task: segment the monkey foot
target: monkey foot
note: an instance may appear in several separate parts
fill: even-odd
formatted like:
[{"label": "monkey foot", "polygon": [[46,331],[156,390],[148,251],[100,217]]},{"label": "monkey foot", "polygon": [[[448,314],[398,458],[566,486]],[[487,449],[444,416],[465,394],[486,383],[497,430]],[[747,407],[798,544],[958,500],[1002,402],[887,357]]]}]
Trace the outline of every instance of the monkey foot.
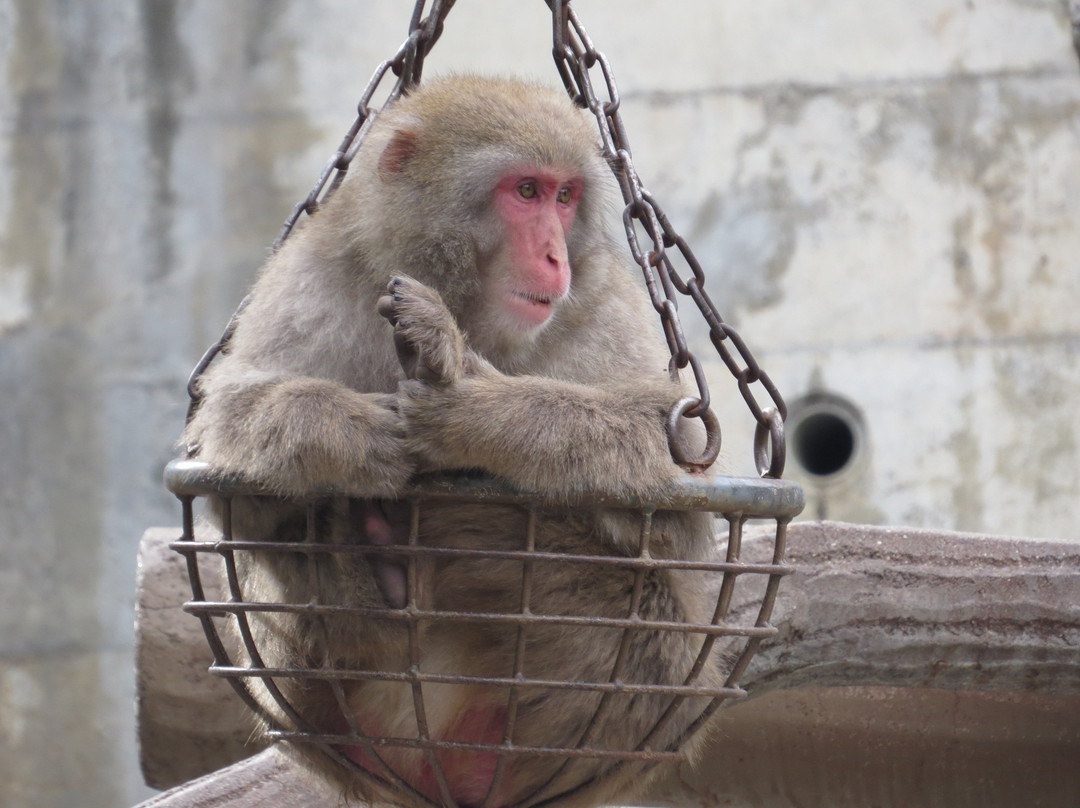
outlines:
[{"label": "monkey foot", "polygon": [[[407,516],[402,511],[402,507],[389,502],[374,500],[357,501],[363,538],[372,546],[389,547],[403,543],[407,538]],[[401,555],[389,553],[371,554],[369,561],[378,587],[392,608],[404,608],[407,602],[407,562]]]}]

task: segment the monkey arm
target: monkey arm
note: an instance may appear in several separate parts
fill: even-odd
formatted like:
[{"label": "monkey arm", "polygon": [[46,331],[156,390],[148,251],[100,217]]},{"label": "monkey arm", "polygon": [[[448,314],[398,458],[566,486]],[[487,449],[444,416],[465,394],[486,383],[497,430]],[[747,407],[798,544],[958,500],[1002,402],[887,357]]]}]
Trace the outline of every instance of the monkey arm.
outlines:
[{"label": "monkey arm", "polygon": [[[638,365],[604,383],[586,382],[553,374],[505,374],[466,345],[458,326],[437,292],[412,278],[400,276],[392,280],[378,310],[394,326],[394,346],[408,379],[398,386],[398,407],[406,423],[406,444],[422,470],[479,469],[499,476],[520,488],[557,496],[585,490],[601,490],[620,495],[644,495],[668,484],[679,471],[670,455],[665,427],[667,414],[681,391],[664,376],[648,374]],[[570,343],[590,349],[587,340],[596,337],[585,328]],[[564,374],[581,373],[581,365],[564,361]]]},{"label": "monkey arm", "polygon": [[674,386],[644,383],[628,387],[596,387],[539,376],[507,376],[487,366],[451,385],[441,387],[417,381],[403,382],[399,391],[399,405],[408,423],[407,445],[423,469],[478,468],[501,477],[521,488],[559,495],[585,490],[603,490],[622,495],[645,495],[670,482],[680,471],[670,458],[665,427],[666,414],[679,394]]},{"label": "monkey arm", "polygon": [[414,469],[403,443],[402,419],[393,407],[394,396],[359,393],[333,381],[306,377],[292,377],[252,382],[230,381],[209,385],[206,396],[183,438],[188,445],[197,447],[198,455],[226,472],[240,474],[263,483],[274,493],[302,495],[327,484],[355,490],[374,496],[391,496],[403,489]]}]

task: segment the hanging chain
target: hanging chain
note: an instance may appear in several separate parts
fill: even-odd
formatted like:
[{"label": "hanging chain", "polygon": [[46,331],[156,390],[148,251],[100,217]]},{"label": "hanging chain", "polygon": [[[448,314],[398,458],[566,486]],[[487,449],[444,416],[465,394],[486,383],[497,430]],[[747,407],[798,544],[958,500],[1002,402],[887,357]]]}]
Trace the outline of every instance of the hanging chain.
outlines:
[{"label": "hanging chain", "polygon": [[[604,156],[617,178],[625,205],[623,221],[631,253],[642,270],[652,303],[659,315],[670,352],[673,373],[690,366],[700,395],[678,401],[669,414],[668,431],[672,455],[679,464],[691,470],[704,470],[713,464],[720,450],[720,427],[710,408],[710,396],[702,365],[688,346],[678,313],[677,294],[690,296],[709,325],[711,342],[736,380],[739,389],[757,422],[754,443],[755,464],[762,477],[780,478],[785,464],[784,420],[788,411],[781,395],[733,327],[724,322],[704,289],[705,273],[684,239],[677,233],[655,199],[645,190],[637,174],[619,108],[620,98],[611,67],[604,54],[596,49],[570,6],[570,0],[546,0],[553,18],[553,56],[565,87],[577,104],[591,111],[598,123]],[[379,65],[359,101],[357,117],[306,198],[296,205],[283,225],[273,246],[275,251],[285,242],[302,214],[312,215],[339,186],[377,113],[368,105],[389,71],[398,77],[383,106],[391,103],[420,82],[425,58],[441,35],[445,18],[457,0],[433,0],[428,16],[424,16],[427,0],[417,0],[410,21],[409,36],[394,56]],[[247,295],[233,314],[220,339],[206,352],[191,374],[188,384],[190,421],[201,399],[196,381],[231,338],[240,314],[251,298]],[[706,446],[700,458],[687,457],[678,439],[682,417],[701,418],[707,433]],[[693,275],[684,281],[673,266],[668,250],[676,248]],[[598,67],[608,98],[602,102],[594,91],[590,71]],[[773,403],[762,408],[752,389],[759,383]],[[637,237],[638,225],[650,237],[652,249],[644,253]],[[729,342],[738,358],[727,348]]]},{"label": "hanging chain", "polygon": [[[719,450],[719,430],[711,413],[709,391],[700,362],[688,347],[678,314],[677,294],[690,296],[709,325],[711,342],[736,380],[740,391],[757,422],[754,444],[755,463],[761,476],[779,478],[783,473],[786,452],[783,421],[788,413],[781,394],[732,326],[724,322],[704,289],[705,273],[684,239],[676,232],[654,198],[643,187],[632,161],[631,151],[620,112],[620,97],[608,59],[596,49],[570,5],[570,0],[545,0],[553,15],[553,56],[566,89],[579,105],[590,110],[597,120],[604,154],[619,183],[625,205],[623,221],[630,249],[643,274],[652,302],[661,319],[675,371],[691,367],[700,397],[678,402],[671,411],[668,428],[675,460],[687,468],[706,468],[713,463]],[[707,447],[699,459],[683,457],[674,435],[681,416],[702,418],[708,435]],[[677,273],[668,250],[676,248],[693,275],[685,280]],[[590,72],[596,69],[608,96],[603,102],[597,97]],[[758,383],[770,397],[772,405],[761,407],[752,389]],[[637,235],[639,226],[651,240],[651,251],[643,251]]]},{"label": "hanging chain", "polygon": [[358,116],[339,147],[329,161],[309,195],[297,205],[283,225],[274,245],[275,250],[281,246],[303,213],[312,215],[319,209],[320,199],[327,199],[342,182],[349,167],[376,115],[368,104],[388,72],[392,71],[398,78],[383,106],[396,101],[402,93],[419,85],[422,74],[424,59],[441,35],[445,18],[457,0],[434,0],[430,14],[421,20],[427,0],[417,0],[410,23],[410,34],[394,57],[381,63],[374,74],[358,103]]},{"label": "hanging chain", "polygon": [[[272,248],[276,252],[286,240],[302,214],[313,215],[342,182],[352,161],[377,114],[368,104],[390,71],[398,77],[382,107],[394,102],[406,91],[418,85],[422,76],[424,60],[442,33],[444,20],[457,0],[433,0],[430,13],[424,17],[427,0],[417,0],[411,17],[408,37],[393,57],[381,63],[375,71],[357,105],[357,117],[306,198],[296,205],[282,226]],[[190,402],[186,418],[190,422],[201,400],[197,382],[211,362],[226,346],[233,334],[240,314],[252,298],[249,293],[236,308],[219,340],[207,350],[190,375],[187,387]]]}]

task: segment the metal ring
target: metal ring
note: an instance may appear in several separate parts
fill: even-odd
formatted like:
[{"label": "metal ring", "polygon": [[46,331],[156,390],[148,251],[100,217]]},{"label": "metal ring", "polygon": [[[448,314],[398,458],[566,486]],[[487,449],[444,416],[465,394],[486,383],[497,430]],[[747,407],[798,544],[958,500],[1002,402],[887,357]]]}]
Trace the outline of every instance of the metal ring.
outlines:
[{"label": "metal ring", "polygon": [[755,432],[754,445],[755,462],[760,477],[778,479],[783,475],[786,459],[786,443],[783,419],[776,407],[767,407],[762,412],[762,420],[758,422]]},{"label": "metal ring", "polygon": [[669,448],[672,456],[676,463],[688,472],[704,472],[717,460],[721,446],[721,432],[718,420],[713,412],[707,408],[699,415],[706,430],[706,445],[700,458],[687,457],[678,439],[681,418],[689,410],[698,406],[702,402],[699,398],[690,396],[680,399],[671,409],[667,425]]}]

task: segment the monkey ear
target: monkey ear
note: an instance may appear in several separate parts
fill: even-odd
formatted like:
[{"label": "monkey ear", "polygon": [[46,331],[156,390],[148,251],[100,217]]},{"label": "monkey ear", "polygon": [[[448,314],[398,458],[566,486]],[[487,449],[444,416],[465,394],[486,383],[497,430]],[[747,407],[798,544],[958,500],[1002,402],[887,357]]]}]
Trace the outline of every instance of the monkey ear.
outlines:
[{"label": "monkey ear", "polygon": [[407,163],[419,149],[419,139],[417,131],[406,129],[396,130],[381,156],[378,165],[378,175],[384,181],[391,181],[394,175],[401,172]]}]

